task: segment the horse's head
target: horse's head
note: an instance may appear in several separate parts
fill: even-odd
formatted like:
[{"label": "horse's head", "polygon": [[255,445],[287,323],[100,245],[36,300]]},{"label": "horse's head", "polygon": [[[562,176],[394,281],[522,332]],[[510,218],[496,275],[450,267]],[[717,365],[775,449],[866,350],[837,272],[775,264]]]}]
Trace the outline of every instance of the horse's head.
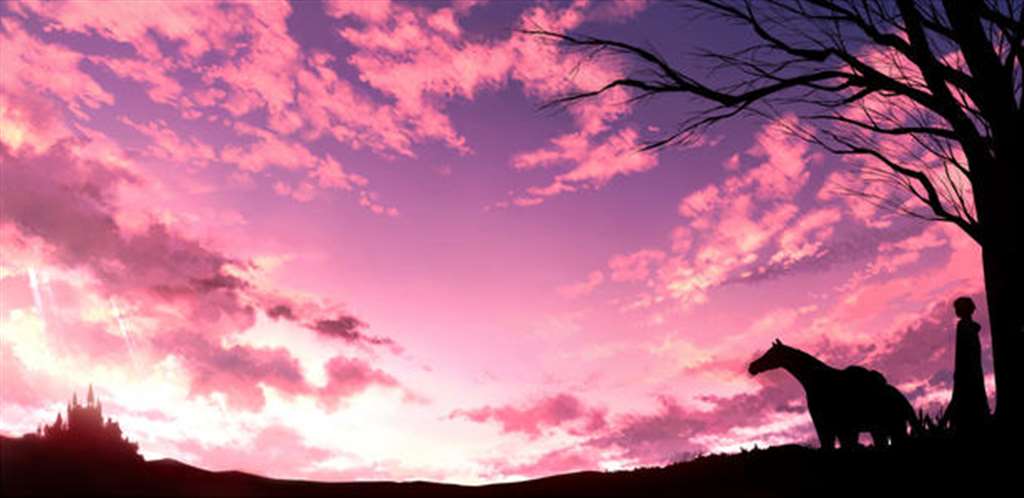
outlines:
[{"label": "horse's head", "polygon": [[785,354],[786,348],[779,339],[775,339],[770,349],[760,357],[752,362],[749,366],[748,370],[751,375],[756,375],[765,371],[781,367],[785,359]]}]

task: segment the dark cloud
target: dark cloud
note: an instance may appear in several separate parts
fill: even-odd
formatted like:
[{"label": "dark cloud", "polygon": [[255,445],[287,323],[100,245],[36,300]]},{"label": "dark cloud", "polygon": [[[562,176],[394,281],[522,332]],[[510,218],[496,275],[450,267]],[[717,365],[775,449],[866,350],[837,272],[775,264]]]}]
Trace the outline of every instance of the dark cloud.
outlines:
[{"label": "dark cloud", "polygon": [[331,319],[323,319],[312,322],[309,326],[311,329],[330,337],[339,338],[351,343],[363,343],[373,345],[394,345],[392,339],[364,334],[361,330],[366,327],[366,324],[357,318],[347,315],[341,315]]},{"label": "dark cloud", "polygon": [[[66,141],[40,154],[14,154],[0,143],[3,180],[0,185],[0,221],[13,227],[13,241],[43,240],[48,246],[51,264],[91,272],[95,277],[94,290],[103,296],[132,302],[142,315],[155,319],[162,326],[143,341],[158,357],[173,353],[189,373],[193,394],[224,393],[233,406],[256,410],[264,405],[261,383],[287,394],[309,394],[326,397],[332,402],[365,389],[369,384],[398,385],[392,377],[357,360],[334,359],[328,364],[329,382],[325,389],[317,389],[305,382],[297,360],[286,350],[223,345],[219,337],[246,329],[256,322],[253,304],[266,309],[271,318],[298,321],[317,332],[352,343],[395,346],[392,340],[364,334],[365,322],[347,314],[328,319],[311,319],[323,313],[319,306],[307,305],[300,315],[296,303],[259,289],[232,270],[252,268],[251,264],[233,259],[215,248],[182,235],[162,223],[152,223],[140,230],[124,231],[114,219],[119,209],[115,194],[121,187],[143,185],[142,179],[127,170],[75,157],[75,141]],[[75,323],[76,336],[64,338],[95,361],[104,361],[113,352],[124,352],[122,338]]]},{"label": "dark cloud", "polygon": [[65,142],[40,155],[12,155],[6,147],[0,145],[4,180],[0,186],[0,220],[11,223],[21,237],[38,238],[49,244],[55,262],[69,268],[87,269],[96,276],[100,291],[105,295],[148,294],[189,306],[195,314],[217,320],[223,313],[251,319],[251,310],[241,304],[238,293],[246,284],[228,273],[228,267],[237,262],[215,250],[175,233],[163,224],[155,223],[138,233],[125,233],[115,221],[114,193],[122,186],[140,184],[140,180],[131,173],[96,162],[80,160],[72,155],[69,142]]},{"label": "dark cloud", "polygon": [[828,271],[837,265],[847,264],[873,257],[881,244],[897,241],[922,232],[925,226],[919,223],[910,223],[883,230],[872,229],[864,227],[855,227],[829,240],[814,254],[793,262],[777,263],[770,263],[746,276],[734,276],[723,284],[742,283],[754,283],[771,280],[794,274]]},{"label": "dark cloud", "polygon": [[285,319],[294,321],[296,318],[290,306],[282,304],[278,304],[266,310],[268,316],[273,319],[283,318]]},{"label": "dark cloud", "polygon": [[317,331],[330,336],[337,337],[352,341],[357,340],[361,337],[360,329],[366,325],[363,322],[352,316],[339,316],[338,318],[319,320],[313,323],[312,328]]},{"label": "dark cloud", "polygon": [[693,438],[708,431],[709,425],[705,417],[696,412],[685,409],[671,397],[659,397],[659,410],[651,414],[630,414],[619,418],[608,433],[593,438],[585,444],[600,449],[616,448],[621,449],[625,457],[649,464],[662,464],[686,458],[695,453],[703,450],[703,446],[693,442]]},{"label": "dark cloud", "polygon": [[240,345],[225,347],[213,343],[207,338],[196,333],[180,332],[173,334],[164,334],[154,339],[154,345],[159,351],[176,355],[190,375],[192,394],[201,395],[219,392],[224,394],[230,404],[236,408],[251,410],[260,410],[266,401],[261,387],[261,383],[274,388],[285,394],[309,394],[314,389],[305,381],[298,361],[284,348],[256,348]]},{"label": "dark cloud", "polygon": [[[951,388],[955,349],[955,329],[957,319],[953,312],[952,303],[956,296],[934,304],[910,325],[894,334],[894,338],[886,342],[857,345],[837,345],[825,337],[814,347],[814,354],[836,367],[859,364],[882,372],[890,383],[897,384],[924,382],[931,388]],[[988,372],[992,371],[990,336],[988,332],[988,317],[984,293],[970,296],[979,307],[973,318],[982,325],[981,339],[983,368]],[[923,392],[908,393],[912,399]]]},{"label": "dark cloud", "polygon": [[[895,340],[885,346],[882,352],[870,360],[870,366],[884,373],[891,383],[899,383],[926,380],[932,388],[952,388],[952,370],[954,365],[956,317],[953,312],[952,303],[956,296],[951,296],[948,300],[937,303],[930,309],[915,323],[900,332]],[[971,295],[978,308],[973,319],[981,324],[982,364],[985,371],[992,372],[991,341],[989,331],[989,323],[984,294]]]},{"label": "dark cloud", "polygon": [[352,344],[379,346],[389,346],[397,352],[401,350],[392,339],[366,334],[362,331],[367,327],[366,323],[356,317],[342,313],[332,318],[306,319],[303,315],[316,315],[319,311],[299,311],[295,304],[278,303],[266,309],[267,316],[273,319],[283,319],[302,324],[309,329],[326,336],[341,339]]},{"label": "dark cloud", "polygon": [[699,397],[703,401],[713,403],[716,407],[708,415],[708,419],[715,432],[725,431],[733,427],[762,425],[776,412],[791,413],[801,413],[805,411],[804,392],[799,383],[782,372],[764,374],[765,385],[758,391],[753,393],[742,393],[727,397],[708,395]]}]

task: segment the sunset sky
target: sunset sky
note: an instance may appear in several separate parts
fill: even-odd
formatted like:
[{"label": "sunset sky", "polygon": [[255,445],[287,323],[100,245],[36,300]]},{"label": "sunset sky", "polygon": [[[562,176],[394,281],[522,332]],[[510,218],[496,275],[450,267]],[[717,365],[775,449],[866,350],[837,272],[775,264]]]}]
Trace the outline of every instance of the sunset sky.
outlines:
[{"label": "sunset sky", "polygon": [[799,384],[781,372],[747,375],[746,365],[778,338],[836,365],[864,364],[882,371],[917,407],[933,409],[949,398],[955,318],[949,302],[959,294],[976,297],[987,373],[991,373],[978,248],[954,226],[914,220],[838,192],[863,166],[825,154],[785,132],[797,117],[730,120],[688,144],[644,154],[638,147],[671,131],[696,103],[672,97],[635,104],[615,91],[564,109],[539,110],[546,101],[576,91],[591,90],[631,70],[627,60],[577,53],[517,30],[538,28],[614,37],[656,49],[675,64],[712,81],[698,50],[739,48],[752,39],[743,28],[667,4],[632,1],[403,3],[377,2],[4,2],[0,8],[0,100],[2,171],[0,294],[2,337],[0,432],[15,436],[52,420],[71,396],[93,384],[105,407],[148,458],[169,457],[209,469],[239,469],[271,476],[331,480],[424,479],[463,483],[493,482],[579,470],[659,465],[699,453],[814,440]]}]

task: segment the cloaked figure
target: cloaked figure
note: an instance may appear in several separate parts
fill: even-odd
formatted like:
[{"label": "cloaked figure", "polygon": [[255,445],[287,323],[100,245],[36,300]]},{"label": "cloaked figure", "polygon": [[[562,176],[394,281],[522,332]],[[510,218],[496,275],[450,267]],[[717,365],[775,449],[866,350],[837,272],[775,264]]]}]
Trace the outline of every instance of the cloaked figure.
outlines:
[{"label": "cloaked figure", "polygon": [[989,408],[984,384],[981,360],[981,349],[979,335],[981,326],[971,318],[976,308],[972,299],[968,297],[958,297],[952,305],[959,320],[956,329],[955,368],[952,398],[943,416],[943,422],[948,422],[952,430],[959,435],[973,435],[980,431],[989,417]]}]

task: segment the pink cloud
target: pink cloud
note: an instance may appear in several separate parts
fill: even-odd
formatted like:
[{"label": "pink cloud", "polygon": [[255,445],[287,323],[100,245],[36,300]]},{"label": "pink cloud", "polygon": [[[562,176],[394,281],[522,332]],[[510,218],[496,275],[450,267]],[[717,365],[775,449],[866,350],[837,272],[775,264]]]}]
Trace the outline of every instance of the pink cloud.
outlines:
[{"label": "pink cloud", "polygon": [[338,356],[330,360],[326,366],[328,382],[320,391],[319,401],[331,409],[337,406],[338,402],[342,399],[350,397],[374,386],[389,388],[399,387],[398,381],[390,375],[378,369],[374,368],[364,361],[356,358],[349,358]]},{"label": "pink cloud", "polygon": [[604,141],[594,144],[586,134],[568,134],[553,140],[554,147],[517,155],[512,162],[517,169],[528,169],[540,166],[550,166],[566,164],[571,166],[569,170],[555,176],[551,183],[543,187],[531,187],[526,190],[537,200],[566,192],[589,188],[601,188],[616,176],[625,176],[646,171],[655,167],[658,162],[656,155],[639,151],[642,145],[638,140],[638,134],[631,128],[625,128],[604,138]]},{"label": "pink cloud", "polygon": [[59,141],[70,136],[71,132],[61,117],[61,108],[53,99],[26,94],[19,95],[15,98],[7,92],[6,84],[4,84],[4,91],[0,93],[0,117],[3,121],[3,125],[0,129],[0,142],[17,152],[23,149],[41,152],[51,147]]},{"label": "pink cloud", "polygon": [[521,407],[508,405],[494,407],[488,406],[466,410],[457,410],[449,414],[451,418],[463,417],[475,422],[482,423],[492,421],[499,423],[504,433],[523,433],[533,439],[541,436],[545,430],[557,428],[565,428],[572,434],[587,434],[603,429],[606,424],[604,410],[588,407],[575,396],[565,393],[543,398]]},{"label": "pink cloud", "polygon": [[613,256],[609,261],[609,267],[611,270],[611,280],[616,282],[639,281],[646,279],[650,274],[652,265],[664,260],[665,256],[664,252],[656,250],[642,250],[630,254]]},{"label": "pink cloud", "polygon": [[820,155],[809,153],[810,145],[793,135],[792,128],[799,125],[793,115],[787,115],[765,126],[755,137],[755,144],[747,153],[753,156],[765,158],[760,165],[746,172],[739,184],[735,185],[726,182],[727,187],[733,189],[743,186],[752,185],[759,197],[768,199],[789,198],[806,185],[811,174],[806,169],[808,162],[820,160]]},{"label": "pink cloud", "polygon": [[[944,264],[928,273],[920,274],[907,273],[905,265],[888,266],[881,262],[886,259],[905,260],[901,253],[887,249],[870,264],[864,273],[856,273],[842,286],[845,296],[840,307],[835,310],[834,320],[854,323],[866,317],[876,315],[901,303],[913,302],[920,305],[947,298],[949,292],[974,293],[982,288],[979,267],[980,257],[978,247],[954,227],[943,224],[934,224],[926,229],[932,233],[926,237],[915,235],[906,238],[904,254],[913,254],[927,249],[944,248],[947,255]],[[903,272],[897,273],[893,271],[903,268]],[[939,240],[930,239],[937,236]]]},{"label": "pink cloud", "polygon": [[[736,428],[746,429],[759,441],[772,440],[790,441],[810,438],[812,434],[809,418],[801,402],[803,394],[797,382],[789,382],[778,385],[768,384],[754,391],[730,396],[701,396],[701,402],[709,406],[706,410],[684,406],[671,396],[658,396],[655,411],[631,411],[614,416],[604,416],[601,423],[575,433],[582,438],[573,444],[547,451],[529,461],[507,460],[493,464],[497,474],[507,476],[514,475],[537,476],[577,470],[590,470],[600,468],[606,459],[621,464],[640,466],[662,465],[688,459],[698,454],[714,450],[713,444],[724,442],[752,444],[748,436],[730,434]],[[501,407],[506,410],[485,407],[475,412],[456,411],[452,416],[462,416],[480,422],[509,420],[511,427],[502,427],[506,432],[543,433],[544,425],[533,428],[533,417],[523,417],[524,411],[509,407]],[[779,428],[756,429],[767,421],[785,421]],[[548,425],[557,427],[566,423],[557,418]],[[717,439],[708,435],[719,435]]]},{"label": "pink cloud", "polygon": [[894,187],[881,182],[870,182],[865,184],[856,172],[844,171],[836,171],[829,175],[816,196],[818,200],[825,201],[841,200],[852,218],[860,222],[865,226],[871,228],[886,228],[891,227],[896,213],[891,210],[884,209],[876,202],[862,196],[850,195],[851,192],[860,192],[877,199],[886,199],[892,197]]},{"label": "pink cloud", "polygon": [[598,2],[594,11],[592,17],[596,19],[615,21],[625,21],[634,17],[648,7],[649,0],[612,0],[604,2]]},{"label": "pink cloud", "polygon": [[327,15],[337,18],[343,18],[347,16],[354,16],[366,21],[382,22],[387,19],[392,7],[390,0],[382,0],[369,2],[354,0],[330,0],[324,3],[324,8]]},{"label": "pink cloud", "polygon": [[217,155],[213,147],[192,137],[184,139],[168,126],[166,122],[159,121],[142,124],[125,117],[121,117],[121,122],[133,128],[149,138],[152,144],[147,150],[150,155],[167,161],[171,161],[185,165],[204,166],[217,159]]},{"label": "pink cloud", "polygon": [[596,288],[604,282],[605,278],[603,272],[599,271],[594,271],[590,273],[585,281],[560,287],[558,288],[558,292],[563,296],[569,298],[577,298],[588,295],[593,292]]},{"label": "pink cloud", "polygon": [[199,440],[187,440],[176,443],[176,449],[193,457],[190,463],[210,470],[219,471],[241,471],[271,477],[294,477],[296,472],[300,475],[311,476],[316,473],[317,464],[331,457],[334,453],[326,449],[310,445],[299,432],[292,428],[282,425],[270,425],[259,429],[254,436],[243,442],[234,441],[230,444],[209,444]]},{"label": "pink cloud", "polygon": [[256,137],[254,141],[244,146],[227,146],[221,149],[221,160],[227,163],[234,164],[244,171],[251,172],[258,172],[270,166],[276,166],[288,169],[295,169],[314,168],[320,160],[307,147],[295,141],[283,139],[277,134],[262,129],[240,125],[239,130]]},{"label": "pink cloud", "polygon": [[[130,44],[135,50],[134,57],[91,57],[122,78],[143,82],[152,101],[176,106],[185,118],[195,119],[208,112],[214,121],[219,109],[237,117],[265,109],[266,121],[253,140],[243,138],[249,131],[235,127],[244,140],[222,147],[218,158],[248,171],[260,171],[269,167],[317,169],[311,180],[290,185],[282,179],[275,182],[277,192],[304,203],[315,199],[318,187],[351,190],[353,185],[365,187],[368,182],[365,176],[344,172],[333,158],[320,161],[305,144],[326,134],[357,148],[368,147],[380,152],[413,155],[410,146],[415,141],[450,138],[449,143],[461,147],[442,112],[413,112],[406,108],[378,104],[336,76],[325,53],[304,54],[289,34],[286,21],[292,10],[286,2],[261,4],[259,9],[247,4],[162,4],[128,5],[96,12],[85,4],[24,4],[23,9],[45,18],[54,30],[86,34]],[[203,164],[211,159],[210,151],[192,138],[175,137],[151,124],[137,126],[155,142],[149,152],[167,159]],[[113,98],[82,74],[81,82],[60,87],[49,81],[55,92],[93,107]],[[326,6],[329,12],[340,17],[352,13],[373,21],[392,12],[387,3],[375,2],[372,7],[358,2]],[[373,213],[396,216],[398,209],[381,204],[375,192],[359,191],[357,201]],[[458,14],[466,9],[439,9],[431,21],[433,28],[451,33]],[[201,77],[207,87],[182,90],[182,76],[189,73]],[[76,66],[82,56],[65,50],[66,57],[48,56],[50,62]],[[35,43],[36,48],[44,46],[13,28],[19,43]],[[80,76],[79,71],[54,68],[53,74]],[[157,39],[177,44],[174,49],[161,49]],[[214,62],[199,63],[202,56],[215,55]],[[18,75],[40,74],[32,71],[17,71]],[[84,107],[76,102],[72,110]],[[3,64],[13,68],[13,60]]]},{"label": "pink cloud", "polygon": [[640,145],[637,133],[630,128],[626,128],[611,136],[607,140],[588,150],[584,156],[571,158],[576,160],[577,166],[568,172],[555,178],[559,181],[582,183],[597,186],[602,186],[614,177],[620,175],[627,175],[648,170],[656,166],[657,162],[656,156],[639,151]]},{"label": "pink cloud", "polygon": [[804,214],[788,228],[780,233],[778,239],[778,251],[770,258],[770,263],[791,262],[814,256],[821,249],[823,242],[832,235],[834,225],[841,221],[841,214],[839,210],[834,208],[821,208]]},{"label": "pink cloud", "polygon": [[[349,60],[368,84],[392,97],[399,113],[414,118],[419,135],[441,140],[457,150],[468,151],[465,139],[456,132],[443,112],[444,103],[454,96],[473,99],[480,90],[499,88],[511,79],[521,82],[528,93],[549,99],[572,90],[596,88],[617,75],[619,71],[609,61],[580,64],[580,59],[541,39],[517,33],[504,40],[489,42],[468,42],[461,39],[457,11],[442,8],[427,16],[421,9],[391,5],[388,15],[363,16],[366,25],[342,28],[340,36],[360,49]],[[580,187],[599,188],[616,176],[646,171],[658,164],[655,156],[639,153],[639,135],[629,127],[600,138],[596,135],[608,132],[608,123],[628,112],[623,92],[614,92],[569,108],[580,128],[580,132],[567,134],[553,140],[552,147],[519,154],[512,161],[517,169],[559,164],[574,165],[570,170],[559,175],[547,187],[530,187],[528,196],[514,196],[513,205],[526,206],[539,204],[543,198]],[[553,29],[569,29],[577,26],[590,14],[584,3],[562,9],[531,8],[522,15],[521,22],[526,27],[547,26]],[[644,3],[630,3],[615,7],[631,14],[643,9]],[[338,16],[357,15],[347,3]]]},{"label": "pink cloud", "polygon": [[693,244],[693,232],[685,226],[675,226],[670,235],[672,253],[687,253]]},{"label": "pink cloud", "polygon": [[320,162],[318,168],[310,173],[311,177],[315,178],[319,185],[324,188],[332,188],[344,190],[350,190],[355,186],[364,187],[368,185],[368,180],[363,176],[353,173],[346,172],[341,165],[332,156],[327,156],[324,160]]},{"label": "pink cloud", "polygon": [[534,477],[547,476],[586,470],[593,470],[600,466],[600,458],[593,454],[592,450],[585,448],[578,448],[569,447],[560,448],[543,453],[540,457],[533,460],[519,463],[506,459],[502,459],[489,464],[494,467],[494,473],[501,477],[516,476],[523,476]]},{"label": "pink cloud", "polygon": [[[800,208],[791,200],[809,181],[808,163],[817,160],[806,144],[785,133],[788,128],[797,125],[791,116],[766,125],[755,136],[755,145],[748,150],[748,154],[763,161],[753,167],[733,173],[722,180],[696,190],[681,199],[676,210],[687,223],[673,228],[670,238],[674,257],[655,248],[644,254],[661,254],[658,258],[645,262],[654,265],[655,280],[647,284],[659,295],[687,305],[704,303],[710,290],[732,279],[751,275],[760,270],[759,260],[777,263],[784,261],[788,264],[815,256],[832,233],[831,227],[840,221],[840,211],[831,207],[798,216]],[[608,263],[616,267],[625,266],[628,261],[616,255]],[[630,281],[623,272],[617,280]],[[648,273],[645,267],[639,274]]]},{"label": "pink cloud", "polygon": [[658,409],[652,413],[629,413],[616,418],[610,425],[609,430],[588,440],[586,444],[590,448],[621,451],[620,458],[628,459],[638,465],[664,465],[689,458],[708,449],[700,440],[704,434],[722,434],[733,428],[758,426],[770,417],[774,408],[787,406],[790,400],[798,397],[802,394],[797,386],[788,385],[785,389],[771,387],[752,393],[746,393],[728,397],[707,396],[703,399],[713,407],[703,411],[685,407],[673,398],[665,396],[658,397]]},{"label": "pink cloud", "polygon": [[[283,137],[296,133],[309,140],[327,134],[353,146],[410,155],[412,142],[437,139],[460,151],[470,150],[463,137],[455,130],[444,112],[444,101],[456,96],[472,99],[482,89],[503,87],[510,78],[523,82],[528,92],[547,99],[575,88],[589,89],[618,74],[611,62],[593,63],[582,69],[556,45],[517,33],[504,40],[473,42],[462,40],[459,22],[472,3],[432,10],[386,2],[336,2],[325,5],[326,13],[343,20],[357,18],[363,25],[343,27],[338,33],[359,50],[348,59],[366,83],[394,99],[393,105],[378,105],[336,76],[325,54],[302,55],[285,22],[291,11],[287,3],[267,4],[256,10],[245,4],[163,5],[128,6],[97,13],[76,2],[65,5],[26,4],[25,8],[52,21],[54,29],[96,35],[133,45],[135,58],[96,58],[121,77],[146,83],[153,101],[176,105],[186,118],[200,117],[197,107],[218,107],[238,117],[263,108],[267,113],[266,128],[278,135],[244,145],[226,145],[220,159],[255,172],[267,166],[294,167],[311,159],[298,143]],[[528,197],[519,196],[518,205],[537,205],[542,197],[572,190],[571,183],[597,189],[616,176],[644,171],[656,165],[654,157],[636,153],[638,134],[627,127],[602,139],[592,137],[607,130],[607,123],[628,111],[617,94],[571,108],[587,140],[587,151],[563,149],[554,152],[561,161],[577,165]],[[633,15],[647,6],[642,1],[591,7],[583,3],[562,9],[532,8],[522,14],[523,25],[570,29],[590,18]],[[227,55],[221,62],[202,66],[201,75],[208,89],[185,92],[173,71],[198,71],[197,60],[210,53]],[[288,189],[292,198],[309,202],[314,194],[305,183]],[[156,35],[183,44],[171,52],[158,48]],[[398,211],[363,200],[359,201],[372,211],[388,214]],[[189,152],[177,149],[179,159]]]},{"label": "pink cloud", "polygon": [[717,207],[722,201],[719,189],[717,185],[712,184],[690,194],[682,199],[679,204],[678,209],[680,216],[691,218],[697,218],[707,213],[712,209]]},{"label": "pink cloud", "polygon": [[159,61],[93,56],[89,60],[104,65],[119,77],[139,82],[147,86],[147,94],[153,102],[173,104],[180,98],[183,92],[183,86],[178,82],[166,74],[171,68]]},{"label": "pink cloud", "polygon": [[734,171],[738,170],[740,166],[741,158],[739,153],[733,153],[723,164],[726,169],[730,171]]},{"label": "pink cloud", "polygon": [[[36,407],[60,398],[63,394],[61,385],[48,376],[24,364],[15,352],[13,346],[9,341],[5,341],[0,347],[0,372],[3,376],[4,382],[4,388],[2,403],[4,409],[0,419],[8,423],[20,422],[27,425],[26,429],[31,430],[32,421],[22,421],[8,420],[11,416],[10,412],[16,407]],[[5,300],[10,294],[5,291]],[[6,305],[5,309],[11,309],[10,305]]]},{"label": "pink cloud", "polygon": [[721,205],[718,212],[696,220],[689,226],[698,242],[690,242],[693,246],[692,253],[687,257],[677,256],[669,259],[657,270],[664,292],[683,303],[703,303],[708,290],[725,282],[744,268],[748,268],[758,260],[758,253],[784,228],[797,212],[797,207],[789,203],[779,203],[769,206],[760,216],[755,215],[754,200],[750,194],[742,194]]},{"label": "pink cloud", "polygon": [[377,215],[381,215],[391,217],[395,217],[399,216],[399,210],[395,207],[390,207],[380,203],[379,200],[379,193],[368,191],[362,191],[359,195],[359,204]]},{"label": "pink cloud", "polygon": [[282,196],[289,197],[300,203],[304,203],[312,201],[316,196],[316,190],[312,183],[306,182],[300,182],[297,186],[293,187],[283,182],[279,181],[273,185],[275,193]]},{"label": "pink cloud", "polygon": [[236,117],[255,109],[264,108],[268,111],[268,126],[276,132],[286,134],[293,132],[302,125],[302,118],[291,109],[297,85],[292,75],[300,68],[301,52],[298,44],[288,34],[286,20],[292,10],[287,2],[267,2],[256,8],[239,9],[235,14],[243,19],[240,25],[248,27],[246,51],[220,65],[204,71],[203,78],[209,83],[219,80],[227,85],[229,108]]},{"label": "pink cloud", "polygon": [[458,96],[472,99],[481,88],[495,88],[504,82],[514,61],[510,52],[485,43],[465,43],[460,40],[454,11],[445,8],[426,16],[415,7],[392,7],[389,18],[360,27],[348,27],[339,31],[340,37],[360,49],[347,60],[360,71],[361,80],[393,98],[396,112],[412,125],[412,131],[421,137],[440,140],[455,149],[464,152],[469,150],[463,137],[455,131],[443,108],[444,100],[437,98]]},{"label": "pink cloud", "polygon": [[379,105],[366,96],[361,94],[348,82],[339,78],[334,70],[330,67],[333,57],[323,53],[315,53],[307,59],[308,69],[299,70],[296,77],[299,91],[295,101],[306,121],[305,138],[314,139],[326,134],[357,149],[366,147],[384,153],[390,152],[413,157],[411,145],[421,137],[409,127],[402,116],[391,106]]},{"label": "pink cloud", "polygon": [[96,108],[114,103],[114,97],[106,91],[94,80],[80,69],[79,64],[84,58],[81,54],[54,44],[43,43],[28,35],[16,22],[9,18],[3,18],[2,23],[4,30],[2,40],[7,49],[0,60],[5,69],[0,77],[5,94],[16,95],[42,92],[58,99],[78,118],[84,117],[86,108]]},{"label": "pink cloud", "polygon": [[192,62],[213,48],[227,43],[233,28],[228,22],[229,14],[222,12],[215,3],[186,4],[146,2],[133,2],[113,5],[108,9],[97,9],[88,1],[55,3],[47,2],[27,2],[24,8],[53,21],[50,29],[87,34],[95,33],[105,38],[131,44],[140,55],[150,59],[159,58],[162,54],[151,31],[167,39],[183,42],[177,53]]},{"label": "pink cloud", "polygon": [[[298,182],[293,188],[278,180],[276,191],[301,202],[312,201],[318,188],[351,190],[353,185],[364,187],[369,181],[363,176],[345,172],[333,158],[319,158],[301,141],[287,136],[302,129],[305,139],[313,139],[326,132],[354,145],[371,144],[375,149],[408,152],[410,137],[401,118],[386,108],[380,110],[366,98],[357,95],[315,56],[307,60],[287,31],[286,19],[292,13],[287,3],[265,3],[258,10],[244,4],[134,4],[98,11],[80,3],[52,4],[27,3],[23,8],[47,19],[54,30],[96,35],[134,46],[135,57],[88,56],[95,62],[106,66],[121,78],[143,82],[152,101],[176,106],[186,118],[200,117],[196,106],[242,115],[261,108],[267,111],[266,127],[236,124],[234,129],[243,139],[240,143],[226,144],[216,156],[212,147],[194,138],[181,136],[162,122],[141,122],[123,117],[124,122],[146,135],[153,143],[146,151],[156,158],[199,166],[216,159],[233,164],[246,171],[260,171],[270,167],[315,169],[310,181]],[[5,82],[4,89],[48,88],[82,118],[84,109],[112,103],[112,97],[76,67],[84,56],[56,45],[42,44],[23,32],[13,19],[4,18],[10,44],[24,45],[24,53],[44,54],[51,73],[62,76],[41,81]],[[40,74],[37,60],[31,71],[19,58],[7,59],[4,67],[22,68],[14,73],[21,79]],[[190,72],[201,77],[208,86],[184,92],[179,77]],[[372,195],[364,192],[358,201],[372,211],[390,214],[398,210],[365,201]],[[182,44],[169,53],[159,49],[155,34]],[[225,55],[220,63],[198,65],[199,57],[209,54]],[[13,130],[20,137],[29,131],[5,127],[5,142]],[[5,116],[15,117],[5,104]],[[315,106],[318,112],[301,112]]]}]

